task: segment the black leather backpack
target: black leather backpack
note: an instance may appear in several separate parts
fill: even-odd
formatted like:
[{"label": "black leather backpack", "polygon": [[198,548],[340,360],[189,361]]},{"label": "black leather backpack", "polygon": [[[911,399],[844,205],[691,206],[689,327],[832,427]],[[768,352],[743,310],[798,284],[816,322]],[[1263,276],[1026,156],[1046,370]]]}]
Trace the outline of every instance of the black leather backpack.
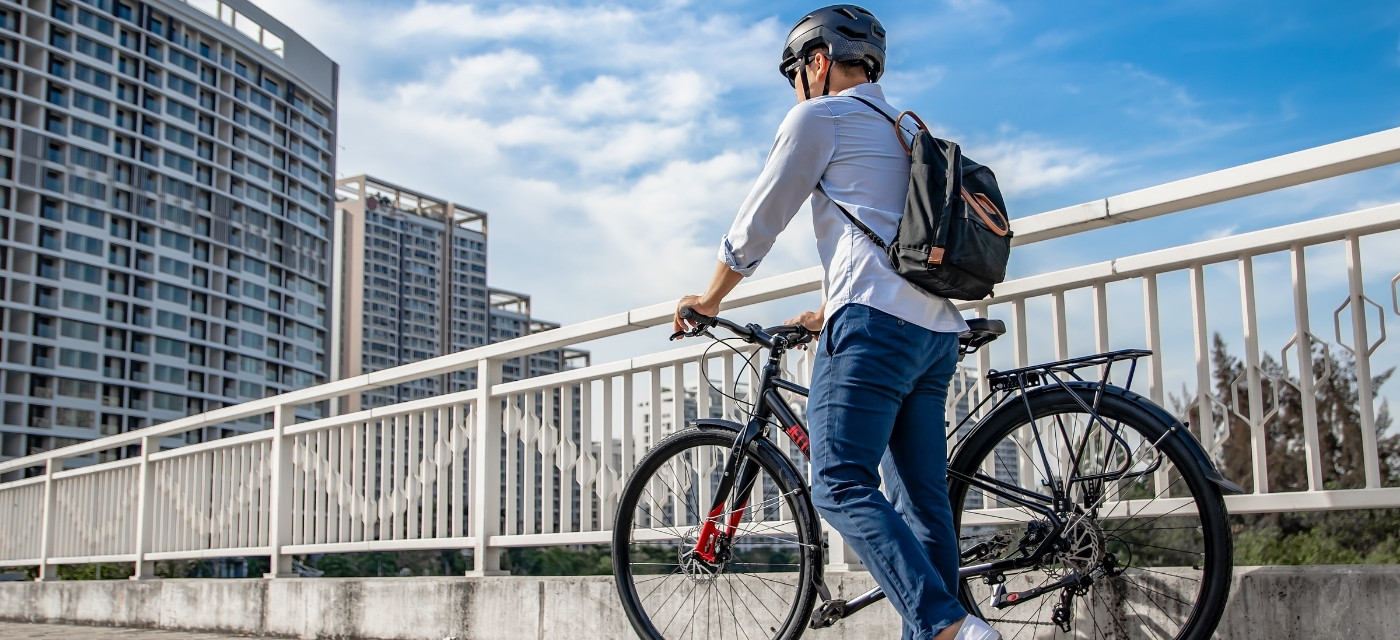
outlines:
[{"label": "black leather backpack", "polygon": [[[905,207],[894,241],[887,243],[838,203],[833,201],[854,225],[886,252],[894,269],[913,284],[932,294],[958,300],[981,300],[992,294],[993,287],[1004,280],[1012,236],[1003,198],[991,169],[962,156],[958,143],[934,137],[917,115],[908,110],[895,119],[865,99],[852,96],[889,120],[911,159],[910,179]],[[906,142],[899,123],[907,115],[918,125],[911,142]]]}]

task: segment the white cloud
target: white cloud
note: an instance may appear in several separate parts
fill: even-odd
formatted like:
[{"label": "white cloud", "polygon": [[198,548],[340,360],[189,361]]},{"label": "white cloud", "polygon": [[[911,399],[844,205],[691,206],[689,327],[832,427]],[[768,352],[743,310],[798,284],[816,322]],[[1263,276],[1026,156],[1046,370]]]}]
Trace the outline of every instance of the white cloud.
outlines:
[{"label": "white cloud", "polygon": [[[467,2],[420,2],[408,8],[356,3],[348,9],[324,0],[285,0],[269,10],[341,63],[339,174],[367,173],[489,212],[491,285],[532,294],[536,313],[549,320],[575,322],[682,295],[703,284],[713,265],[718,240],[753,181],[777,121],[792,99],[770,62],[784,35],[776,21],[745,22],[672,4],[643,7],[522,5],[498,9]],[[809,233],[776,247],[763,272],[771,276],[816,262]],[[762,127],[739,118],[731,102],[739,99],[774,121]]]},{"label": "white cloud", "polygon": [[1119,70],[1123,77],[1120,89],[1128,105],[1125,110],[1129,114],[1149,120],[1170,128],[1179,135],[1163,137],[1173,140],[1166,147],[1175,148],[1222,136],[1245,127],[1250,123],[1247,115],[1222,116],[1218,109],[1211,111],[1206,104],[1196,98],[1185,86],[1133,64],[1123,64]]},{"label": "white cloud", "polygon": [[428,108],[437,107],[460,107],[465,105],[488,103],[500,90],[517,91],[539,74],[542,63],[535,57],[512,48],[472,57],[451,59],[446,70],[435,74],[429,79],[399,86],[397,90],[400,103]]},{"label": "white cloud", "polygon": [[964,14],[971,14],[984,18],[1008,19],[1014,14],[1009,8],[995,0],[947,0],[947,4],[955,13]]},{"label": "white cloud", "polygon": [[907,96],[924,94],[941,83],[948,73],[946,67],[940,66],[928,66],[912,70],[892,69],[881,78],[881,87],[886,89],[888,99],[896,106],[908,103]]},{"label": "white cloud", "polygon": [[427,35],[441,35],[461,39],[514,41],[523,38],[546,38],[556,42],[597,44],[624,32],[630,27],[637,27],[637,17],[633,12],[622,9],[593,6],[573,8],[541,6],[515,6],[500,12],[484,11],[471,4],[446,2],[420,2],[407,12],[396,16],[388,24],[388,33],[394,38],[402,40]]},{"label": "white cloud", "polygon": [[1003,191],[1020,197],[1038,191],[1058,187],[1088,176],[1107,167],[1109,163],[1107,158],[1083,149],[1075,148],[1040,139],[1030,135],[1015,135],[987,145],[974,145],[968,152],[974,159],[994,169]]},{"label": "white cloud", "polygon": [[1200,240],[1202,241],[1218,239],[1232,236],[1237,234],[1239,229],[1239,225],[1230,225],[1230,226],[1207,229],[1201,236]]},{"label": "white cloud", "polygon": [[1078,35],[1072,32],[1066,31],[1051,30],[1041,33],[1032,40],[1031,44],[1033,49],[1040,51],[1059,49],[1080,39]]}]

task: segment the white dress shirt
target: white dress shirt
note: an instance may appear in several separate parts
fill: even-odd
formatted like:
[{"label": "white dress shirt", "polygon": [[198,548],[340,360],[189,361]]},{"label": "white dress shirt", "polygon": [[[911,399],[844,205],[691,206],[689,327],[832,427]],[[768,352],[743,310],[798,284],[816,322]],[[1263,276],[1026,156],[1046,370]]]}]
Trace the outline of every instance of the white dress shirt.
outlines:
[{"label": "white dress shirt", "polygon": [[[896,234],[906,199],[910,161],[888,120],[857,100],[842,96],[859,95],[893,116],[899,113],[886,103],[879,85],[866,82],[831,96],[817,97],[800,103],[789,112],[780,127],[765,166],[722,243],[718,259],[743,276],[751,275],[805,200],[810,197],[814,231],[824,271],[825,316],[831,319],[844,304],[864,304],[935,332],[963,332],[968,327],[950,300],[922,291],[895,272],[885,253],[848,220],[831,199],[838,201],[888,244]],[[819,181],[826,194],[816,190]]]}]

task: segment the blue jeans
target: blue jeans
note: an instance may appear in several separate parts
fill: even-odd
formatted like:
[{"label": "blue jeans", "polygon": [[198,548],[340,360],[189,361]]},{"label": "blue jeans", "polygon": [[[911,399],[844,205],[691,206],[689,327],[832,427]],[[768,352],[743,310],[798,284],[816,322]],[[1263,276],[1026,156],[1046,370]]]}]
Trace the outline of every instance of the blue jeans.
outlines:
[{"label": "blue jeans", "polygon": [[[925,640],[967,615],[957,599],[959,552],[947,490],[947,442],[945,436],[945,402],[951,377],[957,365],[957,334],[930,331],[865,305],[844,305],[828,322],[819,343],[809,403],[813,496],[818,511],[858,554],[903,619],[905,640]],[[879,469],[883,465],[891,500],[881,493]]]}]

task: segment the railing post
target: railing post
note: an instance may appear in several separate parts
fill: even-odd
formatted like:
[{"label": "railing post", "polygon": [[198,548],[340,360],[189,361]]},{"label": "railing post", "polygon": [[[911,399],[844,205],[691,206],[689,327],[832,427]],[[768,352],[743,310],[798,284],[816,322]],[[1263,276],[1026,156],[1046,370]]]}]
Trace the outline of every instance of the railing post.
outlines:
[{"label": "railing post", "polygon": [[56,498],[54,490],[54,474],[62,469],[62,459],[54,457],[47,460],[46,465],[43,495],[43,508],[41,530],[38,581],[50,581],[58,579],[55,565],[51,565],[48,561],[52,553],[52,545],[56,506]]},{"label": "railing post", "polygon": [[826,525],[828,536],[828,562],[825,568],[825,572],[840,572],[867,571],[866,567],[854,551],[834,528]]},{"label": "railing post", "polygon": [[[1374,489],[1382,487],[1379,470],[1377,433],[1375,426],[1374,388],[1371,367],[1372,344],[1369,337],[1366,313],[1369,300],[1365,295],[1359,236],[1354,233],[1346,235],[1345,241],[1353,340],[1358,404],[1361,430],[1364,478],[1367,488]],[[1384,311],[1381,309],[1382,335],[1384,340]]]},{"label": "railing post", "polygon": [[477,363],[477,391],[474,410],[473,433],[470,452],[471,474],[470,521],[475,542],[473,548],[474,567],[467,572],[467,576],[483,576],[506,575],[500,568],[500,550],[490,547],[490,537],[499,533],[502,501],[500,475],[501,464],[502,412],[498,402],[492,399],[492,387],[501,380],[502,362],[484,358]]},{"label": "railing post", "polygon": [[282,553],[282,546],[292,544],[293,464],[293,447],[290,438],[285,435],[285,427],[293,423],[295,419],[295,407],[283,404],[274,408],[274,421],[271,454],[272,462],[270,482],[271,505],[268,532],[270,564],[268,573],[264,574],[264,578],[293,577],[291,556]]},{"label": "railing post", "polygon": [[[1261,359],[1257,307],[1255,295],[1253,256],[1246,255],[1239,258],[1240,296],[1242,307],[1245,375],[1248,393],[1249,428],[1251,435],[1252,466],[1254,479],[1254,491],[1261,494],[1269,492],[1268,457],[1268,446],[1261,371]],[[1233,397],[1230,401],[1233,409]]]},{"label": "railing post", "polygon": [[129,579],[138,580],[154,578],[154,562],[146,560],[147,554],[151,552],[154,514],[154,475],[150,455],[158,450],[159,438],[151,436],[142,437],[138,481],[135,574]]}]

